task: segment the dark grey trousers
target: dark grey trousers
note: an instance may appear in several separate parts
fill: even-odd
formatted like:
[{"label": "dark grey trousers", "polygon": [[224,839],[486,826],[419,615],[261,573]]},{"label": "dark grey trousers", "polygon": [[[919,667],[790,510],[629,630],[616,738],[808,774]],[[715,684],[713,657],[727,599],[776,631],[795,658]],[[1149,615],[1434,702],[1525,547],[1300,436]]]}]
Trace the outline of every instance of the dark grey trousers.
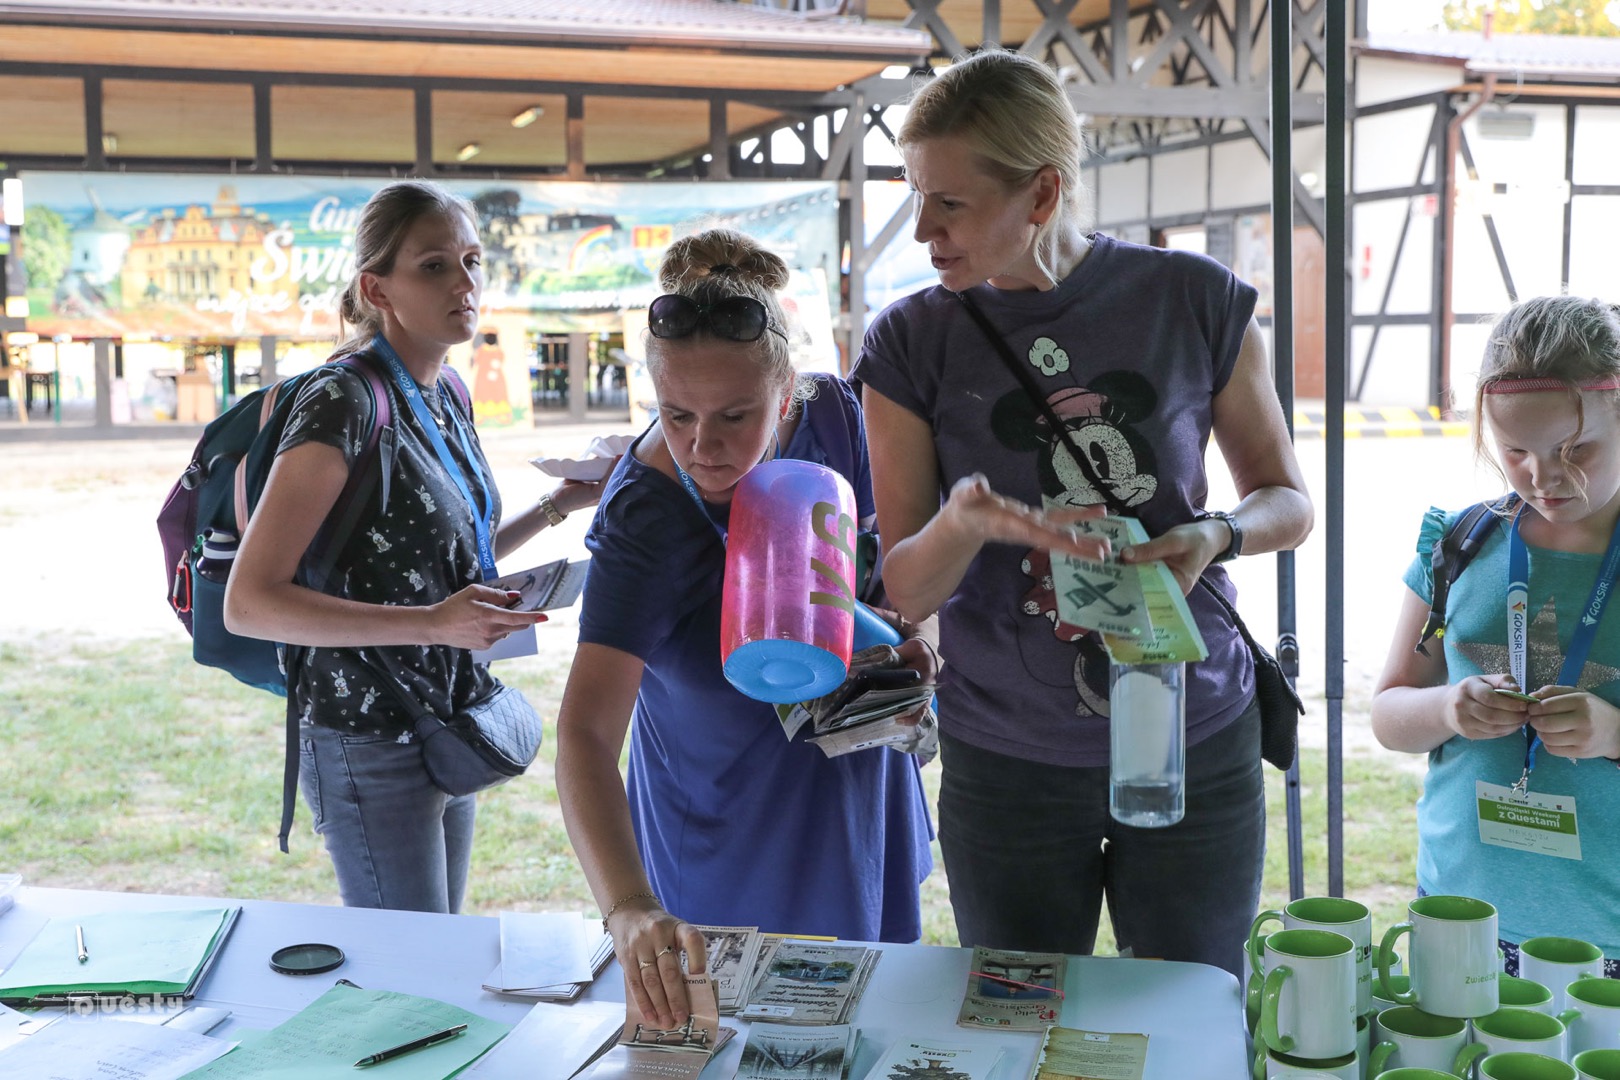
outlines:
[{"label": "dark grey trousers", "polygon": [[1254,702],[1228,727],[1188,748],[1184,821],[1168,828],[1148,829],[1120,825],[1109,816],[1109,768],[1052,766],[986,751],[942,734],[939,835],[961,945],[1091,954],[1105,895],[1118,946],[1137,956],[1212,964],[1243,978],[1241,944],[1257,911],[1264,859],[1265,809],[1258,706]]}]

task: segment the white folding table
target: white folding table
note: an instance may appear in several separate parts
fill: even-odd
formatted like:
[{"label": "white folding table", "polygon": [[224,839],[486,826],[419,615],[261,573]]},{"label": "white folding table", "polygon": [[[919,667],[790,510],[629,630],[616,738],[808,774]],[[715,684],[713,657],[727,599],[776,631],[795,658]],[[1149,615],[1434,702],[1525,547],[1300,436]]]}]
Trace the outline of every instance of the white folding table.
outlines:
[{"label": "white folding table", "polygon": [[[239,1028],[270,1028],[291,1016],[343,978],[368,989],[384,989],[437,999],[506,1023],[517,1024],[531,1003],[488,993],[481,986],[499,960],[499,919],[259,901],[24,887],[13,910],[0,916],[0,968],[8,965],[49,918],[94,913],[240,904],[243,911],[231,936],[199,990],[195,1003],[228,1008],[232,1017],[213,1034],[226,1035]],[[1144,1033],[1150,1038],[1145,1080],[1241,1080],[1250,1074],[1240,988],[1230,973],[1204,965],[1135,959],[1070,957],[1060,1024],[1093,1031]],[[1005,1053],[998,1073],[1005,1080],[1022,1080],[1032,1068],[1040,1038],[1033,1033],[963,1029],[954,1024],[969,971],[970,950],[920,945],[880,945],[884,952],[853,1018],[861,1039],[850,1075],[860,1078],[897,1039],[921,1036],[964,1043],[999,1045]],[[335,971],[316,976],[288,976],[270,970],[269,955],[282,946],[314,942],[337,945],[347,961]],[[725,1080],[735,1072],[748,1022],[726,1017],[739,1033],[708,1068],[706,1078]],[[623,984],[616,964],[611,964],[587,992],[592,999],[623,1001]]]}]

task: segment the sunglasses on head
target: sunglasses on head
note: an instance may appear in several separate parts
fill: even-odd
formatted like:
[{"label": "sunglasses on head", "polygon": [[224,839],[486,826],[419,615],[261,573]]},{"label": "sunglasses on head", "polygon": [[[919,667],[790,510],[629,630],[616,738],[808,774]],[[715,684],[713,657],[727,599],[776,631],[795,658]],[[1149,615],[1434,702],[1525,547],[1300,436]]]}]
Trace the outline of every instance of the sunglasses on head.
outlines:
[{"label": "sunglasses on head", "polygon": [[648,324],[652,336],[665,339],[685,338],[692,335],[701,326],[706,326],[715,336],[738,342],[754,342],[768,330],[787,340],[784,331],[771,323],[765,305],[758,300],[747,296],[726,297],[709,304],[701,304],[681,294],[665,294],[656,298],[649,307]]}]

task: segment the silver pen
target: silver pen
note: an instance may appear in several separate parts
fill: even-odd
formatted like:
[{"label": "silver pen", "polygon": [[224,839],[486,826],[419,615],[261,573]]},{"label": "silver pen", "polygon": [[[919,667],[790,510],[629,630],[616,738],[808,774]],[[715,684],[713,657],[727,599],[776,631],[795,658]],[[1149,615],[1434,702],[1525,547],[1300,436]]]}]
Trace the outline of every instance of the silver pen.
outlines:
[{"label": "silver pen", "polygon": [[82,964],[87,962],[89,958],[84,938],[84,933],[82,925],[76,925],[77,957],[79,963]]}]

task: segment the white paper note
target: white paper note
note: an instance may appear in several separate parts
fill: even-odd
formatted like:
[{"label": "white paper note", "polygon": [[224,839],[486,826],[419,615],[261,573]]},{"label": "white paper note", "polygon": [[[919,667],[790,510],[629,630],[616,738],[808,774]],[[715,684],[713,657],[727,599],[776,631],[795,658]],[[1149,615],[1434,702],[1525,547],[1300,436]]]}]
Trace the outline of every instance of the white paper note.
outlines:
[{"label": "white paper note", "polygon": [[64,1022],[53,1024],[0,1052],[0,1075],[26,1077],[32,1080],[85,1080],[89,1078],[116,1077],[120,1080],[173,1080],[222,1056],[234,1046],[234,1042],[156,1025],[110,1021],[89,1023]]}]

